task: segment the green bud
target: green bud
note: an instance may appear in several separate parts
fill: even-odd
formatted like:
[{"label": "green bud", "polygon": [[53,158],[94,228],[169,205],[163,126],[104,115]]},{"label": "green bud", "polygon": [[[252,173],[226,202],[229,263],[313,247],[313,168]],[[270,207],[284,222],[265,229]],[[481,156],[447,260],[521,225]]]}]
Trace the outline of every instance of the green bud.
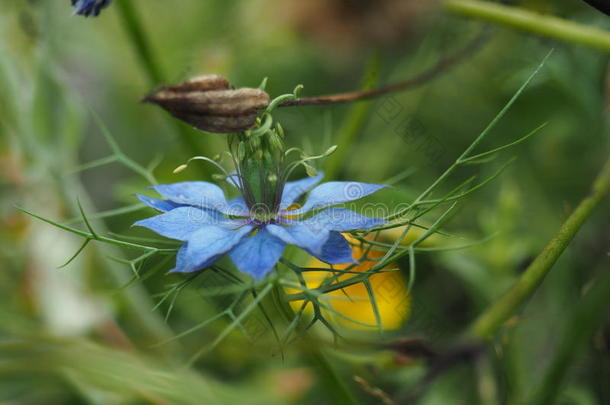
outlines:
[{"label": "green bud", "polygon": [[262,80],[261,84],[258,87],[259,90],[265,91],[268,81],[268,77],[266,77]]},{"label": "green bud", "polygon": [[272,133],[269,137],[269,141],[272,147],[281,152],[282,151],[284,150],[284,145],[281,138],[276,133]]},{"label": "green bud", "polygon": [[327,150],[324,154],[325,158],[326,157],[330,155],[336,151],[338,147],[338,145],[334,145],[327,149]]},{"label": "green bud", "polygon": [[307,175],[311,177],[315,177],[317,175],[317,171],[314,167],[305,163],[302,165],[304,165]]},{"label": "green bud", "polygon": [[277,133],[282,139],[285,138],[285,134],[283,128],[280,123],[276,123],[276,129]]},{"label": "green bud", "polygon": [[261,141],[259,137],[255,136],[254,136],[250,138],[249,143],[252,151],[256,151],[260,150],[261,146]]},{"label": "green bud", "polygon": [[173,170],[173,174],[176,174],[181,172],[187,168],[188,166],[187,164],[183,164],[177,167]]},{"label": "green bud", "polygon": [[238,145],[237,151],[237,155],[236,157],[238,161],[243,161],[241,160],[245,159],[246,153],[246,147],[245,143],[240,141]]}]

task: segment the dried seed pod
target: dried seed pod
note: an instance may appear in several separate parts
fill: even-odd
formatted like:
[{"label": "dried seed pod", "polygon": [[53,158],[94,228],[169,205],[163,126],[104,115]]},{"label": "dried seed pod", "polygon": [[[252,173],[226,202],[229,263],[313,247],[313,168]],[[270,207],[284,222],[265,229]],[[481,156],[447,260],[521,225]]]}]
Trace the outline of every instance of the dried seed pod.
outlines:
[{"label": "dried seed pod", "polygon": [[209,74],[207,75],[203,75],[192,78],[176,86],[165,86],[162,90],[177,92],[201,91],[218,90],[230,89],[231,87],[227,79],[222,76],[214,74]]},{"label": "dried seed pod", "polygon": [[255,124],[258,110],[266,108],[269,103],[269,97],[267,93],[259,89],[250,88],[232,89],[228,81],[220,75],[204,75],[189,80],[177,86],[167,86],[146,97],[142,101],[157,104],[179,119],[199,129],[211,132],[226,133],[241,131],[251,128]]}]

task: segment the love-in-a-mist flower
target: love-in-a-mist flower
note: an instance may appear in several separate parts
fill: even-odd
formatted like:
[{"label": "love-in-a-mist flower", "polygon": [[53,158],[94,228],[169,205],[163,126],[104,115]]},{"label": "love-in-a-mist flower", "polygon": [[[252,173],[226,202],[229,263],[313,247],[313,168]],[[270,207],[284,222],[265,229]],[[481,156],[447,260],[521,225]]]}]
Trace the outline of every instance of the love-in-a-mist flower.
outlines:
[{"label": "love-in-a-mist flower", "polygon": [[93,16],[98,16],[102,9],[106,7],[110,4],[112,0],[71,0],[71,4],[75,9],[75,14],[82,15],[86,17]]},{"label": "love-in-a-mist flower", "polygon": [[[282,255],[287,244],[298,246],[325,263],[341,264],[354,262],[351,246],[340,232],[372,228],[383,224],[384,220],[367,217],[345,208],[333,206],[366,196],[385,186],[355,182],[327,182],[313,188],[303,206],[296,209],[289,209],[305,192],[317,184],[322,178],[321,174],[314,177],[286,183],[283,188],[278,203],[269,210],[264,204],[257,204],[240,197],[227,201],[221,188],[213,183],[196,181],[154,186],[153,188],[166,199],[156,199],[140,195],[140,201],[164,213],[136,222],[135,225],[146,227],[163,236],[184,242],[177,254],[175,272],[192,272],[210,266],[227,252],[239,271],[252,275],[256,280],[264,277],[275,265]],[[308,214],[323,209],[312,215]],[[237,185],[233,178],[232,183]]]},{"label": "love-in-a-mist flower", "polygon": [[[322,174],[287,183],[286,179],[299,163],[283,166],[285,153],[276,132],[261,136],[247,136],[240,134],[232,149],[238,171],[227,178],[229,183],[240,190],[241,196],[228,201],[219,185],[201,181],[183,182],[152,187],[165,199],[157,199],[139,195],[140,200],[163,214],[136,222],[135,225],[146,227],[163,236],[184,242],[177,254],[175,272],[192,272],[208,267],[227,253],[239,270],[259,280],[272,270],[284,252],[286,245],[295,245],[324,262],[332,264],[353,263],[352,248],[341,232],[369,229],[383,224],[384,220],[362,215],[339,205],[365,197],[384,187],[380,185],[356,182],[328,182],[318,185],[322,178]],[[308,190],[309,194],[303,205],[295,209],[295,205]]]}]

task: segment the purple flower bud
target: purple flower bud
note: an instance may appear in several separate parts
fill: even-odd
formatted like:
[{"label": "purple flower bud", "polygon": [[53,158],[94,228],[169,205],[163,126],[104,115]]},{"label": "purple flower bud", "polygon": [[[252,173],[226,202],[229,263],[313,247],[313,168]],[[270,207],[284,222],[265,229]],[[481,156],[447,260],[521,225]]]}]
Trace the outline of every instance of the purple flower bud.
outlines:
[{"label": "purple flower bud", "polygon": [[98,16],[101,10],[106,7],[110,4],[112,0],[71,0],[71,4],[75,9],[75,14],[82,15],[86,17],[93,16]]}]

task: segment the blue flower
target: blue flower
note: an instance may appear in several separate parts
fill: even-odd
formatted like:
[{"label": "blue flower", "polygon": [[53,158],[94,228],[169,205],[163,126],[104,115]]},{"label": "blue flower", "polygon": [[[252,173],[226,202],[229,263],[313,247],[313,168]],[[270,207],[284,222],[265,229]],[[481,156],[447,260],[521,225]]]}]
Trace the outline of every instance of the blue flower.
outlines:
[{"label": "blue flower", "polygon": [[[163,213],[137,222],[133,225],[145,227],[163,236],[184,242],[178,252],[174,272],[193,272],[209,266],[227,253],[238,269],[260,280],[272,270],[282,255],[287,244],[295,245],[328,264],[342,264],[354,262],[350,245],[341,233],[354,230],[369,229],[386,223],[382,219],[367,217],[345,208],[333,206],[362,198],[386,186],[356,182],[327,182],[316,186],[322,178],[321,174],[317,176],[286,183],[280,193],[280,201],[271,210],[260,204],[247,204],[242,196],[227,201],[221,188],[213,183],[197,181],[160,185],[152,187],[165,199],[157,199],[139,195],[139,199],[148,206]],[[310,189],[309,198],[300,208],[293,208],[302,195]],[[232,185],[241,188],[239,178],[235,175],[228,179]]]},{"label": "blue flower", "polygon": [[106,7],[110,4],[112,0],[71,0],[71,4],[75,9],[75,14],[82,15],[86,17],[93,16],[98,16],[101,10]]}]

